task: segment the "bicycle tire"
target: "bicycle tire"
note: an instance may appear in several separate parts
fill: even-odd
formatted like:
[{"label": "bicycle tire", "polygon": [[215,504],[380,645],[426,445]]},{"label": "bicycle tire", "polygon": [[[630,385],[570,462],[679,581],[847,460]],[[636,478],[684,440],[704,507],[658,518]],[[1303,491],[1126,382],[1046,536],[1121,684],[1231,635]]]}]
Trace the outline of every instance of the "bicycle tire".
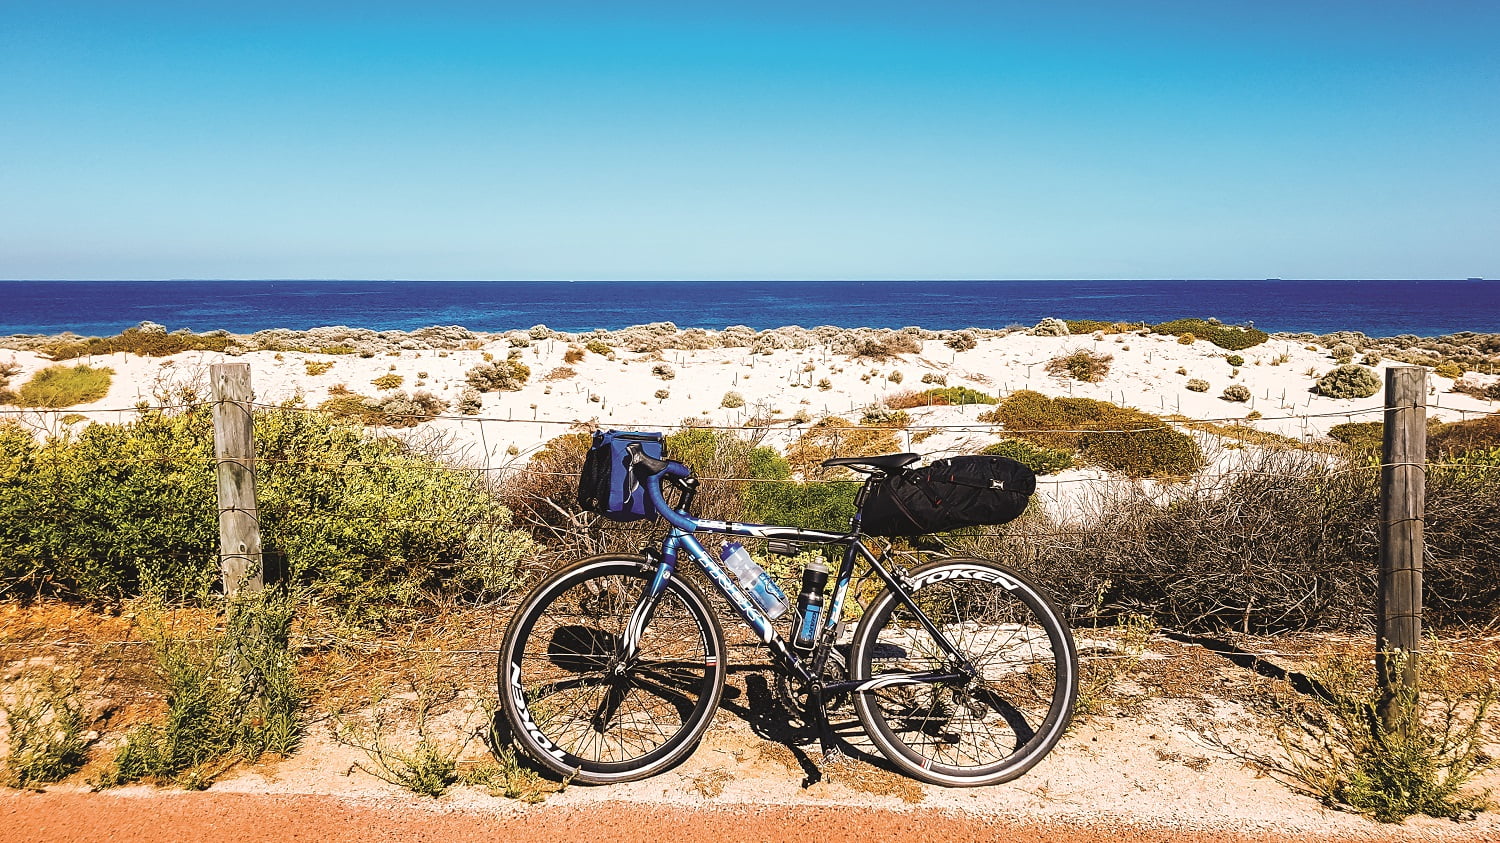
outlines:
[{"label": "bicycle tire", "polygon": [[1055,746],[1069,723],[1077,696],[1079,671],[1075,644],[1068,626],[1042,592],[1024,578],[995,563],[982,559],[949,557],[919,566],[908,574],[912,600],[972,662],[977,676],[965,684],[903,684],[888,674],[931,670],[954,671],[934,639],[898,595],[887,588],[871,603],[856,632],[851,655],[851,678],[870,683],[855,693],[855,707],[866,734],[889,761],[916,779],[947,786],[979,786],[1009,781],[1027,772]]},{"label": "bicycle tire", "polygon": [[499,698],[514,740],[527,756],[557,775],[578,783],[605,784],[644,778],[669,768],[691,753],[712,719],[721,698],[726,671],[722,632],[705,596],[695,584],[676,576],[668,581],[653,618],[641,633],[638,659],[623,673],[615,676],[611,660],[640,595],[655,576],[656,568],[641,556],[607,555],[587,559],[563,569],[536,587],[521,605],[507,630],[498,665]]}]

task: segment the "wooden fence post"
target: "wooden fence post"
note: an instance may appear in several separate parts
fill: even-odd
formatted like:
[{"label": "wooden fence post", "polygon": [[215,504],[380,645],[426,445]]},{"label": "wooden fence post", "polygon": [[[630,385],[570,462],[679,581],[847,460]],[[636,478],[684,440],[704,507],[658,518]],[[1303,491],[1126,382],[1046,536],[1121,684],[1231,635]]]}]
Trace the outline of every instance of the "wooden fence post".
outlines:
[{"label": "wooden fence post", "polygon": [[210,366],[214,398],[213,419],[215,447],[221,571],[226,595],[232,597],[242,592],[260,591],[264,586],[263,560],[256,499],[255,456],[252,431],[251,372],[249,363],[223,363]]},{"label": "wooden fence post", "polygon": [[1422,633],[1422,585],[1424,538],[1426,421],[1426,370],[1421,367],[1391,367],[1386,372],[1386,394],[1380,492],[1380,570],[1377,598],[1377,672],[1381,690],[1380,714],[1387,726],[1393,726],[1393,702],[1399,690],[1415,692],[1417,684],[1417,665]]}]

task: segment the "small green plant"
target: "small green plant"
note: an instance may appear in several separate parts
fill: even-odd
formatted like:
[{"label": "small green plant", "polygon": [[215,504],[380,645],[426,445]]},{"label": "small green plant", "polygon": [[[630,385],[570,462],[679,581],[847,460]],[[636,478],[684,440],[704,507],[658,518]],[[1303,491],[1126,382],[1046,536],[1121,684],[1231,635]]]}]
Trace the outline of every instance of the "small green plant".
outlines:
[{"label": "small green plant", "polygon": [[113,370],[108,367],[74,366],[51,366],[37,372],[17,390],[15,403],[20,406],[55,409],[69,407],[96,401],[105,397],[111,385]]},{"label": "small green plant", "polygon": [[483,407],[483,399],[481,393],[472,387],[466,387],[461,393],[455,408],[462,415],[478,415]]},{"label": "small green plant", "polygon": [[1040,475],[1052,474],[1072,468],[1074,461],[1073,455],[1069,451],[1042,447],[1017,439],[1005,439],[981,449],[980,454],[1001,456],[1013,459],[1024,464]]},{"label": "small green plant", "polygon": [[310,359],[304,361],[305,370],[307,375],[312,376],[318,376],[326,373],[332,369],[334,365],[334,361],[319,361]]},{"label": "small green plant", "polygon": [[1207,380],[1196,379],[1189,379],[1186,383],[1186,387],[1189,391],[1200,392],[1207,392],[1210,386]]},{"label": "small green plant", "polygon": [[1080,349],[1049,360],[1045,367],[1048,372],[1056,376],[1066,376],[1082,382],[1092,383],[1103,379],[1109,372],[1112,360],[1112,355],[1099,354]]},{"label": "small green plant", "polygon": [[1239,367],[1244,365],[1245,359],[1242,355],[1236,354],[1226,355],[1225,361],[1232,367]]},{"label": "small green plant", "polygon": [[0,696],[0,707],[8,732],[7,749],[3,759],[4,785],[16,788],[29,788],[62,780],[82,767],[90,740],[87,730],[89,723],[76,678],[52,670],[26,672],[14,682],[5,696]]},{"label": "small green plant", "polygon": [[1179,344],[1186,345],[1192,345],[1197,339],[1195,335],[1189,332],[1186,332],[1179,335],[1177,341]]},{"label": "small green plant", "polygon": [[1077,709],[1081,716],[1101,715],[1119,707],[1127,702],[1120,686],[1121,680],[1128,678],[1139,668],[1150,641],[1157,631],[1157,625],[1146,616],[1131,613],[1119,618],[1115,627],[1080,631],[1074,634],[1080,639],[1080,679]]},{"label": "small green plant", "polygon": [[1341,364],[1347,364],[1352,362],[1357,350],[1351,344],[1345,343],[1338,343],[1330,348],[1330,356]]},{"label": "small green plant", "polygon": [[1354,399],[1370,397],[1379,392],[1381,385],[1379,377],[1370,369],[1354,364],[1338,366],[1317,380],[1316,389],[1319,395],[1339,399]]},{"label": "small green plant", "polygon": [[[1381,693],[1373,686],[1369,658],[1346,652],[1323,655],[1311,672],[1320,692],[1308,699],[1284,687],[1276,697],[1274,708],[1284,760],[1267,764],[1302,790],[1329,805],[1365,815],[1382,822],[1398,822],[1410,816],[1458,817],[1488,807],[1488,793],[1464,791],[1474,777],[1496,763],[1485,754],[1486,720],[1500,693],[1496,677],[1500,663],[1492,655],[1482,671],[1459,670],[1452,653],[1436,646],[1420,656],[1420,690],[1400,687],[1388,702],[1388,718],[1380,716]],[[1387,667],[1399,674],[1406,659],[1397,652]]]},{"label": "small green plant", "polygon": [[[369,718],[335,717],[333,731],[334,740],[362,751],[370,764],[356,763],[354,768],[387,782],[407,789],[414,793],[436,798],[460,780],[458,760],[474,735],[472,728],[473,712],[462,725],[456,738],[442,738],[435,734],[431,721],[439,698],[452,696],[457,691],[450,683],[434,680],[429,666],[428,674],[411,680],[413,692],[409,701],[388,698],[377,692]],[[402,719],[402,709],[407,710],[414,725],[416,741],[408,744],[392,743],[391,736]]]},{"label": "small green plant", "polygon": [[383,391],[392,390],[400,387],[404,383],[404,378],[400,375],[391,373],[380,376],[372,380],[372,384],[378,389]]},{"label": "small green plant", "polygon": [[612,359],[615,355],[614,349],[602,340],[595,339],[587,341],[584,346],[586,350],[595,354]]},{"label": "small green plant", "polygon": [[159,672],[165,684],[168,710],[163,720],[138,726],[127,735],[125,745],[99,783],[108,786],[143,780],[170,782],[188,789],[204,789],[238,761],[253,761],[265,754],[286,755],[301,741],[301,727],[296,716],[302,699],[288,642],[294,602],[288,594],[273,590],[236,599],[227,605],[225,630],[204,638],[176,638],[159,630],[154,641]]},{"label": "small green plant", "polygon": [[1374,366],[1381,362],[1382,357],[1379,352],[1371,350],[1366,352],[1361,356],[1360,363],[1366,366]]},{"label": "small green plant", "polygon": [[745,406],[745,399],[741,394],[735,391],[727,391],[722,397],[720,405],[721,408],[735,409]]},{"label": "small green plant", "polygon": [[1224,389],[1220,396],[1222,400],[1233,402],[1241,403],[1249,401],[1252,396],[1250,390],[1245,386],[1241,384],[1232,384]]}]

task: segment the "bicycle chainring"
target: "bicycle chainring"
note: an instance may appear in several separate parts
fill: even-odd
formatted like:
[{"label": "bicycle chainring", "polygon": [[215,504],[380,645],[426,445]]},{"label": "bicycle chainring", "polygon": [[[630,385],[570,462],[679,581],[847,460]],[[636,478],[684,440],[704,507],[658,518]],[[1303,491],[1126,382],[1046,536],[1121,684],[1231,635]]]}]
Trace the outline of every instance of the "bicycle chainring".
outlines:
[{"label": "bicycle chainring", "polygon": [[[809,725],[808,710],[808,692],[795,677],[777,670],[773,685],[776,698],[789,715],[800,725]],[[837,649],[831,649],[825,662],[821,678],[824,683],[842,682],[848,680],[848,671],[843,654]],[[850,694],[842,693],[825,699],[825,711],[832,712],[850,704]]]}]

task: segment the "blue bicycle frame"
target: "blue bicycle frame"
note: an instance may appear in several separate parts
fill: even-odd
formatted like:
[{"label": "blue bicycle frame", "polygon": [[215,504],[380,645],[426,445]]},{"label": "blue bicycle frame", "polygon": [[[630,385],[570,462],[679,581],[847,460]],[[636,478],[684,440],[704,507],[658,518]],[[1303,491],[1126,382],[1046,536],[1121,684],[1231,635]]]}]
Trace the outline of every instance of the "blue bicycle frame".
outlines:
[{"label": "blue bicycle frame", "polygon": [[[965,681],[973,671],[966,658],[912,601],[903,570],[893,574],[860,540],[858,513],[854,518],[849,532],[838,533],[779,526],[699,519],[667,504],[661,486],[663,479],[692,477],[690,468],[668,459],[666,469],[642,479],[649,501],[672,528],[663,541],[655,575],[628,623],[623,642],[627,661],[635,656],[641,631],[649,624],[657,602],[675,572],[680,554],[685,551],[700,567],[786,670],[825,696],[901,684],[927,684]],[[700,532],[843,545],[847,547],[809,666],[776,632],[771,621],[750,598],[718,560],[693,535]],[[822,684],[813,677],[820,676],[831,645],[835,640],[856,561],[862,557],[911,610],[955,665],[963,665],[963,672],[932,671],[888,674],[866,680]]]}]

